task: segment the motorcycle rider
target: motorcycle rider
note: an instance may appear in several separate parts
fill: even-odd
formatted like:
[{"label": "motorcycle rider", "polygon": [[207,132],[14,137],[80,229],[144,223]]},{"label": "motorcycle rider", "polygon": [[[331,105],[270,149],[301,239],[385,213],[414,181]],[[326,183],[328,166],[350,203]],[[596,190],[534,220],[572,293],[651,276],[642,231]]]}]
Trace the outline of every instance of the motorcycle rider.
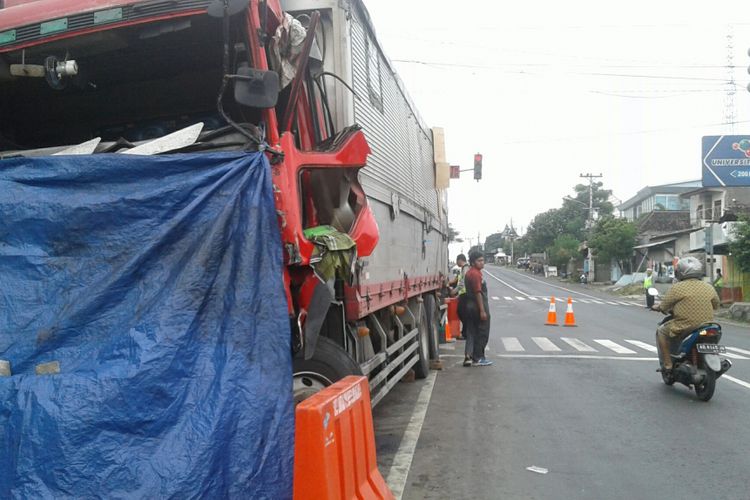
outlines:
[{"label": "motorcycle rider", "polygon": [[657,330],[657,339],[662,354],[664,371],[670,372],[672,368],[672,362],[670,354],[670,345],[673,339],[680,338],[706,323],[712,322],[714,317],[713,311],[719,308],[719,298],[713,286],[702,280],[704,273],[702,264],[696,257],[684,257],[679,260],[675,269],[675,276],[679,281],[672,286],[658,306],[652,308],[659,311],[672,314],[673,318],[662,325]]}]

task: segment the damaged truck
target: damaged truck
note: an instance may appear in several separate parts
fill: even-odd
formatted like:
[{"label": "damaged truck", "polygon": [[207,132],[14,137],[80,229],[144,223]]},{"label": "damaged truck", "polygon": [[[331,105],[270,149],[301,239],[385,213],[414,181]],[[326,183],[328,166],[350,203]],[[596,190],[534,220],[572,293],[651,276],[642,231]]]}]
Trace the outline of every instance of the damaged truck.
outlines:
[{"label": "damaged truck", "polygon": [[[449,175],[441,130],[427,128],[382,49],[362,0],[0,0],[0,273],[0,292],[7,306],[0,316],[0,385],[9,422],[3,444],[21,451],[18,435],[29,399],[21,398],[22,386],[36,377],[48,384],[86,375],[93,404],[106,398],[107,385],[97,386],[103,377],[148,378],[151,389],[166,382],[145,369],[188,331],[187,345],[216,342],[205,366],[194,358],[177,362],[176,350],[162,375],[196,383],[198,368],[219,387],[250,398],[255,392],[230,385],[244,372],[285,404],[279,412],[267,414],[263,424],[291,422],[290,406],[347,375],[367,375],[375,405],[411,370],[423,378],[438,355],[439,291],[444,285],[448,257],[447,184]],[[0,493],[41,494],[64,490],[65,479],[55,476],[61,489],[18,489],[18,474],[0,472]],[[220,377],[216,367],[233,357],[239,345],[248,349],[232,377]],[[182,397],[149,393],[139,386],[140,406],[129,409],[136,415],[153,401]],[[133,422],[113,423],[102,416],[109,432],[141,434]],[[45,385],[45,394],[59,402],[65,390]],[[23,471],[24,463],[0,461],[6,471]],[[283,456],[273,477],[288,471],[290,456]],[[274,427],[279,445],[292,437]],[[50,436],[39,436],[34,446],[42,446]],[[84,449],[65,440],[66,450]],[[267,393],[262,404],[274,406]],[[190,408],[201,409],[200,396]],[[234,469],[255,470],[246,463]]]}]

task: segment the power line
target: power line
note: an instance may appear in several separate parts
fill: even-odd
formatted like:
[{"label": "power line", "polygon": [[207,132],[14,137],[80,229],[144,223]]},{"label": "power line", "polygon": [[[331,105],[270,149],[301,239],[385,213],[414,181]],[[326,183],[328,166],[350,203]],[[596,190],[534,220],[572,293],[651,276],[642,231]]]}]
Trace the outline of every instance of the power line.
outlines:
[{"label": "power line", "polygon": [[[606,77],[656,79],[688,81],[709,81],[724,84],[728,83],[728,79],[722,78],[694,77],[686,76],[662,75],[635,74],[621,73],[595,72],[562,72],[565,74],[580,76],[589,76]],[[499,70],[509,73],[526,75],[541,76],[540,74],[522,70],[514,71],[508,71],[499,66],[466,64],[460,63],[425,61],[413,59],[392,59],[393,62],[412,64],[416,64],[448,69],[455,68],[467,68],[476,69]]]},{"label": "power line", "polygon": [[[701,92],[724,93],[726,91],[721,89],[707,90],[694,89],[685,91],[675,90],[665,91],[667,90],[657,91],[656,92],[670,93],[666,95],[635,95],[624,93],[610,92],[598,90],[588,90],[588,92],[601,95],[615,97],[635,99],[667,99],[677,97],[692,96],[693,93]],[[635,92],[647,93],[650,91],[636,91]]]},{"label": "power line", "polygon": [[538,50],[519,49],[502,46],[495,46],[487,44],[474,44],[457,41],[441,39],[428,39],[403,36],[402,34],[394,34],[387,37],[389,39],[395,39],[427,43],[431,45],[445,45],[458,47],[489,50],[496,54],[498,51],[554,58],[556,61],[564,58],[569,59],[614,62],[621,62],[638,63],[633,66],[642,66],[663,68],[670,67],[698,69],[715,67],[723,69],[724,65],[706,64],[697,64],[693,61],[686,63],[676,64],[672,57],[667,61],[659,61],[651,59],[644,62],[642,59],[604,57],[583,55],[578,53],[573,54],[566,52],[553,52]]},{"label": "power line", "polygon": [[[655,129],[633,131],[617,132],[609,134],[605,137],[636,135],[658,133],[665,133],[700,128],[722,127],[727,125],[727,123],[716,123],[712,124],[696,125],[691,126],[671,128]],[[555,142],[567,142],[593,140],[601,139],[604,136],[571,136],[567,137],[544,137],[544,143]],[[508,141],[498,141],[497,144],[505,145],[524,144],[532,144],[539,143],[540,138],[526,139]],[[733,121],[733,124],[739,124],[750,123],[750,120]]]}]

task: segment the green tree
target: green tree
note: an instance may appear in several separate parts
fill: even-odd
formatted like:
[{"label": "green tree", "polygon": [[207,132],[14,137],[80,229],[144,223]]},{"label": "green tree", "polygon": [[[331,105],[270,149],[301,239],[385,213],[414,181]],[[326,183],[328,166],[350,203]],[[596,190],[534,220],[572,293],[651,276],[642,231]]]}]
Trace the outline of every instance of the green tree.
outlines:
[{"label": "green tree", "polygon": [[565,269],[570,259],[579,256],[578,250],[581,243],[574,237],[568,234],[563,234],[556,238],[552,246],[548,248],[548,256],[551,264],[563,269]]},{"label": "green tree", "polygon": [[745,216],[736,224],[732,232],[733,238],[729,245],[729,249],[732,254],[737,265],[743,272],[750,272],[750,218]]},{"label": "green tree", "polygon": [[485,250],[490,251],[494,251],[503,248],[505,241],[502,233],[493,233],[486,237],[484,244]]},{"label": "green tree", "polygon": [[[528,253],[539,253],[552,246],[557,238],[565,234],[569,235],[580,241],[586,240],[586,222],[589,216],[589,184],[578,184],[573,188],[575,195],[563,199],[562,206],[536,215],[529,225],[525,236]],[[603,190],[601,181],[592,184],[592,194],[593,206],[600,219],[612,216],[615,207],[608,200],[611,195],[611,190]]]},{"label": "green tree", "polygon": [[[614,213],[614,207],[612,203],[608,201],[613,191],[603,189],[603,182],[594,182],[592,185],[592,193],[593,207],[598,213],[600,217],[611,215]],[[574,187],[575,194],[572,198],[583,204],[587,208],[589,205],[589,186],[586,184],[579,184]]]},{"label": "green tree", "polygon": [[632,256],[633,248],[636,243],[636,236],[637,230],[635,224],[624,219],[611,216],[605,216],[598,221],[593,230],[591,239],[589,243],[599,262],[607,263],[613,259],[620,264],[620,261],[628,259]]},{"label": "green tree", "polygon": [[560,209],[552,209],[536,215],[529,225],[525,236],[529,247],[530,252],[535,253],[542,252],[553,244],[556,238],[565,232],[567,219],[566,218],[566,213]]}]

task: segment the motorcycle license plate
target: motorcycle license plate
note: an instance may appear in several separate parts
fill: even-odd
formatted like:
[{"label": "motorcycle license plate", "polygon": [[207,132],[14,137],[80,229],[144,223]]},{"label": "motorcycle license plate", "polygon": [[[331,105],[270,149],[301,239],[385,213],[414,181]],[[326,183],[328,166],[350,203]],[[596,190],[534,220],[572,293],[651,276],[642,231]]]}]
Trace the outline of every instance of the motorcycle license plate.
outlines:
[{"label": "motorcycle license plate", "polygon": [[725,346],[716,344],[697,344],[696,347],[699,353],[715,354],[722,353],[726,353],[726,349]]}]

